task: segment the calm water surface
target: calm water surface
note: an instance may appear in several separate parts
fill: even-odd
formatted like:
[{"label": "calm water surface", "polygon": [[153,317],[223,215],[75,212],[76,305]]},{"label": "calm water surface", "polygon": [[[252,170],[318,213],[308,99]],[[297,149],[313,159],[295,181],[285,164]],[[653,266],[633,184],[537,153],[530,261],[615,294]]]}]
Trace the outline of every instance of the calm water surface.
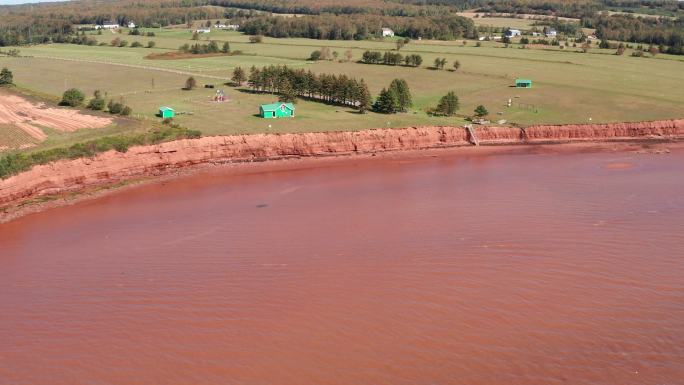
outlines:
[{"label": "calm water surface", "polygon": [[203,174],[160,185],[144,186],[88,202],[31,216],[0,226],[0,384],[241,384],[251,385],[454,384],[499,385],[608,384],[684,384],[684,151],[663,155],[608,153],[562,155],[448,156],[409,161],[360,160],[330,167],[249,175]]}]

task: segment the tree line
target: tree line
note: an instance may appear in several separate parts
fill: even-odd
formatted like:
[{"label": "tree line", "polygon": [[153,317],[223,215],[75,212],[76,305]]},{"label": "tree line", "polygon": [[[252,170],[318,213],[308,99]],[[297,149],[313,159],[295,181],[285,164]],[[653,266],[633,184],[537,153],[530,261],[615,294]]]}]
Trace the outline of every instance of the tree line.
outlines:
[{"label": "tree line", "polygon": [[315,39],[340,40],[361,40],[381,36],[381,28],[385,27],[390,28],[398,35],[413,39],[422,38],[429,39],[450,40],[464,38],[477,38],[477,30],[472,20],[461,16],[451,15],[428,17],[389,17],[373,15],[351,15],[345,16],[325,15],[288,18],[269,16],[256,17],[248,20],[241,26],[241,31],[251,35],[264,35],[277,38],[300,37]]},{"label": "tree line", "polygon": [[404,56],[397,52],[387,51],[383,53],[378,51],[365,51],[362,56],[361,62],[365,64],[377,64],[392,65],[394,66],[403,64],[404,66],[417,67],[421,65],[423,61],[421,56],[417,54],[412,54]]}]

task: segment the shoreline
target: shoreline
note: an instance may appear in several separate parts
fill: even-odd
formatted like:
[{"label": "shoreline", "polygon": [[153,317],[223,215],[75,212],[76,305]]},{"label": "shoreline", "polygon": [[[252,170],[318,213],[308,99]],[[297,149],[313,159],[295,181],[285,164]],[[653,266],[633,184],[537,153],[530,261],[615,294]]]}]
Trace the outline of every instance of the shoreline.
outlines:
[{"label": "shoreline", "polygon": [[260,134],[223,137],[208,137],[162,143],[157,145],[134,147],[125,153],[109,151],[90,158],[67,160],[36,166],[30,170],[0,181],[0,223],[5,223],[29,214],[97,198],[134,186],[162,182],[209,170],[239,174],[298,168],[310,168],[371,159],[392,159],[411,160],[461,154],[465,155],[550,154],[607,151],[630,151],[638,153],[666,153],[671,148],[684,148],[684,120],[667,121],[592,125],[536,126],[525,129],[510,127],[476,127],[476,134],[480,146],[473,146],[469,131],[461,127],[415,127],[400,129],[383,129],[349,132],[286,134]]}]

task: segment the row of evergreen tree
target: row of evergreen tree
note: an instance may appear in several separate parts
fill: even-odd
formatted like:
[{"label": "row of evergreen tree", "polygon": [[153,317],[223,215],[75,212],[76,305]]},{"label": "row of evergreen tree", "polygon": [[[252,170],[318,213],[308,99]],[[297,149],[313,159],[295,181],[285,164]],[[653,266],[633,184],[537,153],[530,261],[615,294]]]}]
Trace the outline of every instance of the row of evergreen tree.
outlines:
[{"label": "row of evergreen tree", "polygon": [[[354,107],[363,113],[371,107],[371,96],[364,79],[351,78],[345,75],[323,74],[318,74],[300,69],[293,69],[286,66],[268,66],[263,68],[252,67],[247,82],[253,91],[279,94],[281,101],[294,101],[296,97],[301,97],[324,102]],[[236,76],[234,71],[233,80],[240,86],[244,77]],[[245,73],[242,69],[235,68],[238,73]]]},{"label": "row of evergreen tree", "polygon": [[224,42],[221,49],[216,41],[211,41],[207,44],[203,44],[197,43],[191,45],[187,43],[179,47],[179,51],[184,53],[197,54],[203,54],[226,53],[230,53],[230,46],[229,42]]},{"label": "row of evergreen tree", "polygon": [[397,65],[403,64],[406,66],[417,67],[421,65],[423,61],[422,57],[417,54],[412,54],[405,56],[397,52],[386,51],[384,54],[378,51],[365,51],[362,56],[361,62],[367,64],[372,64]]}]

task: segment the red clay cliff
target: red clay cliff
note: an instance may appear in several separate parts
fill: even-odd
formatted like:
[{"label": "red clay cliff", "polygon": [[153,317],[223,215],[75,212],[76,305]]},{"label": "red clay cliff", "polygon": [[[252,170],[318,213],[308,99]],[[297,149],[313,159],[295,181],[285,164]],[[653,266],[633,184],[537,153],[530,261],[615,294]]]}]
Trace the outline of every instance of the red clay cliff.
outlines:
[{"label": "red clay cliff", "polygon": [[[282,158],[375,153],[375,152],[428,149],[469,145],[472,141],[466,129],[459,127],[439,127],[429,126],[397,129],[379,129],[350,132],[341,132],[220,136],[170,142],[149,146],[133,147],[125,153],[110,151],[91,158],[59,161],[51,164],[37,166],[26,172],[0,181],[0,206],[9,205],[38,196],[82,190],[94,186],[110,184],[124,180],[149,175],[156,175],[187,166],[208,163],[256,161]],[[534,126],[523,129],[512,127],[476,127],[475,132],[480,145],[513,144],[556,143],[587,141],[662,140],[684,139],[684,119],[649,122],[551,126]]]}]

